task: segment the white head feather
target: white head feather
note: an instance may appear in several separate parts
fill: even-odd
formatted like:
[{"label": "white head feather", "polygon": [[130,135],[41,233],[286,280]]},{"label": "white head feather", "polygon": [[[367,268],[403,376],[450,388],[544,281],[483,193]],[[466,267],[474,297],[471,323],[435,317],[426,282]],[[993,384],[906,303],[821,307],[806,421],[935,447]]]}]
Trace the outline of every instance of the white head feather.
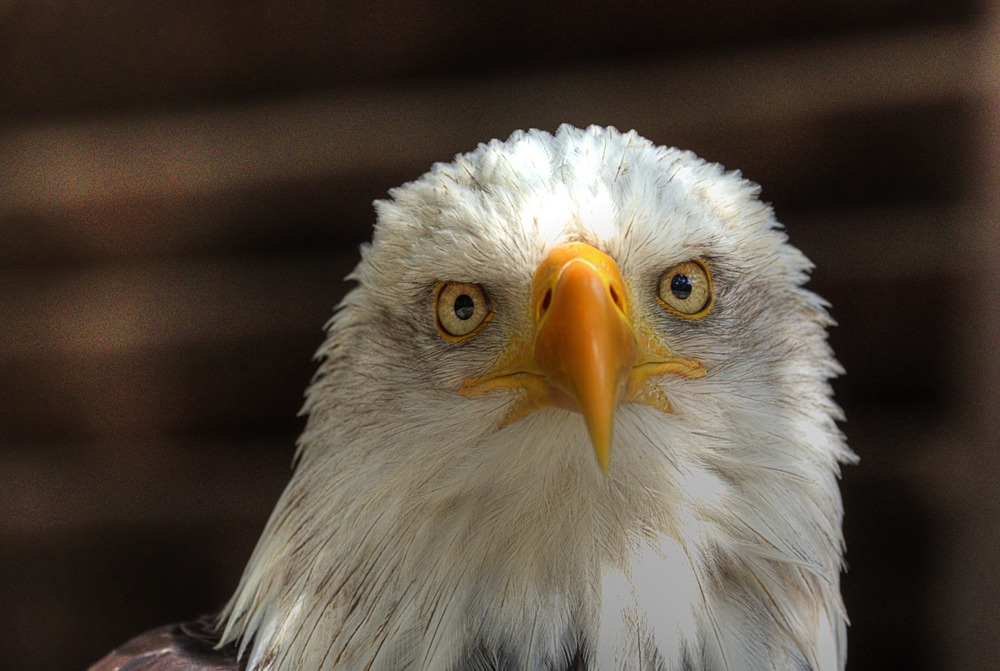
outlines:
[{"label": "white head feather", "polygon": [[[838,463],[853,459],[839,432],[827,379],[839,371],[826,342],[827,317],[822,300],[802,288],[811,264],[786,239],[755,185],[689,153],[653,145],[633,132],[563,126],[555,133],[519,132],[440,165],[379,203],[374,237],[352,277],[357,283],[331,322],[320,371],[307,396],[308,425],[300,441],[299,463],[224,614],[226,642],[240,639],[250,669],[567,669],[571,661],[589,669],[842,669],[845,662],[845,617],[839,593],[842,547]],[[624,403],[617,410],[611,468],[606,476],[597,467],[581,415],[547,408],[498,429],[511,399],[504,392],[462,397],[460,385],[494,365],[510,338],[531,328],[528,303],[533,272],[553,246],[572,240],[590,243],[617,261],[638,313],[678,355],[699,361],[708,372],[700,379],[666,377],[659,383],[675,408],[670,415],[645,405]],[[476,337],[457,343],[443,340],[434,325],[434,286],[443,279],[484,285],[496,316]],[[655,302],[656,280],[666,267],[697,257],[711,264],[716,299],[710,317],[696,321],[673,318]]]}]

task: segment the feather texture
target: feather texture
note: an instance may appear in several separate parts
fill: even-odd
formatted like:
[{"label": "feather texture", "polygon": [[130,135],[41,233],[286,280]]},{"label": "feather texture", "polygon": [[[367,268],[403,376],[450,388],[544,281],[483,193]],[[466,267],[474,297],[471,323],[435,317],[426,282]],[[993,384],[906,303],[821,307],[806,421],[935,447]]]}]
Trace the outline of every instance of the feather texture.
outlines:
[{"label": "feather texture", "polygon": [[[225,611],[222,643],[237,644],[248,669],[370,670],[561,669],[844,669],[846,615],[838,592],[843,550],[838,465],[853,458],[834,422],[839,416],[827,380],[840,371],[825,340],[829,318],[822,300],[803,288],[811,264],[787,239],[753,183],[689,153],[653,145],[633,132],[563,126],[556,133],[520,132],[455,158],[377,202],[378,223],[352,279],[357,282],[330,323],[319,372],[307,395],[308,425],[300,439],[297,466]],[[701,379],[666,377],[657,383],[675,408],[670,415],[645,405],[622,404],[615,415],[614,459],[606,476],[596,466],[581,416],[551,407],[504,426],[512,398],[508,394],[459,395],[463,381],[488,369],[531,324],[531,275],[550,249],[569,240],[587,242],[614,258],[629,289],[634,320],[654,330],[678,355],[701,361],[708,373]],[[495,317],[475,338],[449,343],[435,331],[433,291],[442,280],[478,283],[489,295]],[[655,302],[656,281],[665,268],[696,257],[712,268],[716,296],[711,315],[698,321],[678,320]]]}]

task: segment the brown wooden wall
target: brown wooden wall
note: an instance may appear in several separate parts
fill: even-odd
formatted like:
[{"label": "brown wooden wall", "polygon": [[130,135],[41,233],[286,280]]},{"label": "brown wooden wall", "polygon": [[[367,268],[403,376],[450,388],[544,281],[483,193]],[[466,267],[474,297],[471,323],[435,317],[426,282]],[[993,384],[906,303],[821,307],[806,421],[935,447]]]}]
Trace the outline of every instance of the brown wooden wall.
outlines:
[{"label": "brown wooden wall", "polygon": [[850,568],[844,587],[852,619],[849,669],[980,669],[1000,667],[998,472],[1000,415],[1000,5],[994,0],[928,3],[887,0],[614,2],[467,4],[452,0],[335,2],[126,2],[122,0],[0,0],[0,660],[1,669],[79,669],[142,629],[216,609],[228,596],[288,473],[300,420],[296,415],[325,323],[373,221],[371,201],[440,160],[518,128],[597,123],[635,129],[657,142],[691,149],[759,181],[794,241],[817,263],[812,286],[834,304],[833,343],[849,374],[836,383],[850,441],[863,460],[844,474]]}]

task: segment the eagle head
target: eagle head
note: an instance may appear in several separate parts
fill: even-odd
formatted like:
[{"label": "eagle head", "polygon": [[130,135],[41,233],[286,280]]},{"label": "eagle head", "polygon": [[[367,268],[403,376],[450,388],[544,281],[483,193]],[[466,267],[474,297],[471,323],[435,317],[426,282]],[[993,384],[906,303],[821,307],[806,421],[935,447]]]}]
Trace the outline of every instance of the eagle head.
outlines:
[{"label": "eagle head", "polygon": [[754,184],[690,153],[654,145],[633,132],[563,126],[555,132],[522,131],[441,164],[376,204],[377,224],[319,354],[323,362],[307,396],[308,423],[300,441],[295,470],[225,611],[223,642],[238,642],[248,669],[372,670],[563,669],[842,669],[845,662],[845,615],[839,592],[842,552],[839,464],[853,458],[838,429],[828,379],[840,371],[825,340],[829,320],[822,299],[803,288],[811,263],[792,247]]}]

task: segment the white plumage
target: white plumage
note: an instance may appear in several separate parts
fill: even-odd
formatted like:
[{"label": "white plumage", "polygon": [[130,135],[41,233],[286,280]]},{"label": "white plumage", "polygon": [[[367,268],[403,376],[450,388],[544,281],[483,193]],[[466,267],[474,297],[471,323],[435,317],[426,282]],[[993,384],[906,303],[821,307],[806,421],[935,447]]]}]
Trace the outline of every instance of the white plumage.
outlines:
[{"label": "white plumage", "polygon": [[[299,462],[225,611],[223,642],[239,641],[248,669],[396,670],[507,669],[843,669],[846,655],[844,611],[839,594],[842,548],[838,463],[853,459],[838,430],[827,379],[839,371],[826,342],[827,317],[822,300],[802,288],[811,264],[786,238],[753,184],[687,152],[655,146],[633,132],[563,126],[554,134],[522,131],[441,165],[377,203],[378,224],[352,279],[357,282],[330,324],[319,373],[307,396],[308,425],[299,443]],[[554,251],[587,248],[617,267],[610,295],[632,330],[639,351],[673,357],[667,368],[615,377],[612,430],[572,394],[539,373],[523,384],[492,377],[537,345],[548,304],[539,277]],[[710,294],[707,308],[691,316],[669,306],[687,298],[692,283],[663,273],[679,266]],[[602,457],[600,426],[607,428],[611,450]],[[457,328],[479,324],[469,335],[448,332],[452,320]]]}]

